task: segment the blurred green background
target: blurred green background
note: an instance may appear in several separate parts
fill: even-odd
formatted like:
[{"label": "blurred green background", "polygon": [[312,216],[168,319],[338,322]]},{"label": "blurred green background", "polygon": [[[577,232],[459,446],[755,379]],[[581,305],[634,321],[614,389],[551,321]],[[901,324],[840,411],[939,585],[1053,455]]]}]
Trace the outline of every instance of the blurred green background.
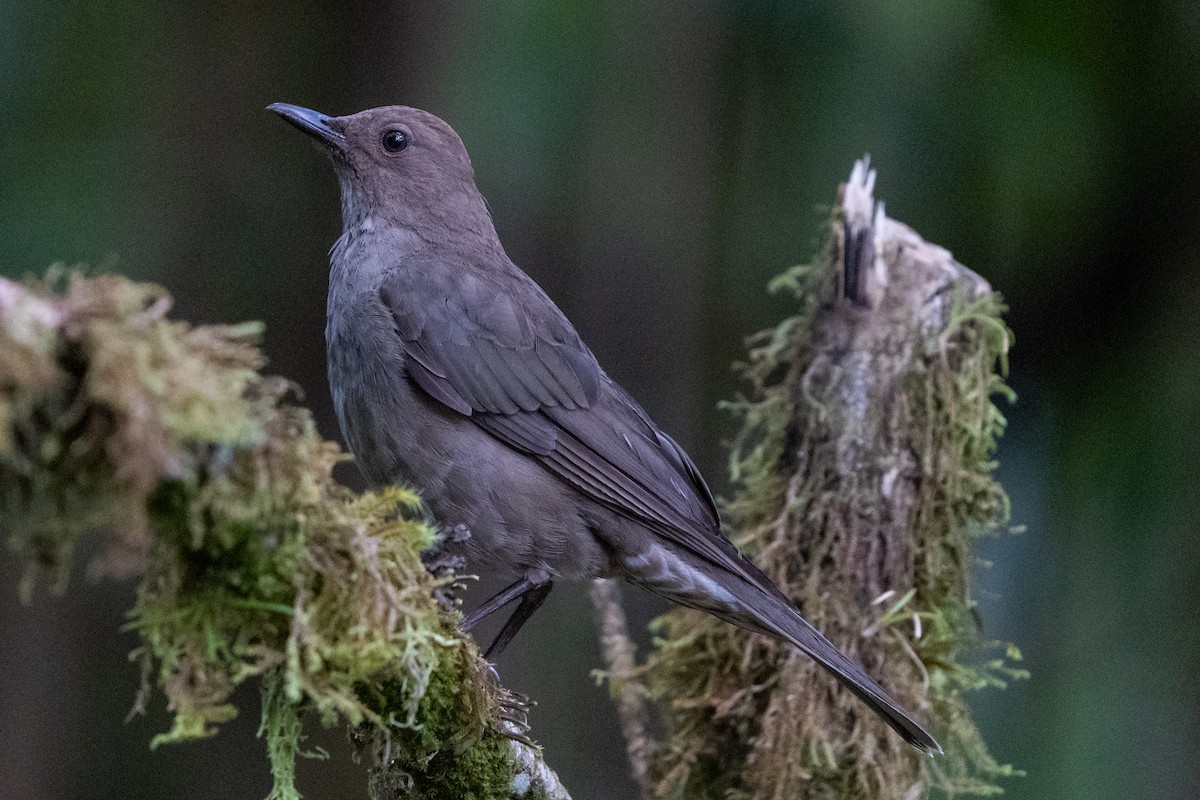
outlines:
[{"label": "blurred green background", "polygon": [[[187,3],[0,0],[0,272],[17,277],[58,261],[91,263],[170,286],[182,317],[205,322],[265,319],[272,369],[303,384],[325,435],[337,436],[323,370],[326,251],[340,230],[335,185],[324,157],[262,107],[283,100],[337,114],[397,102],[440,113],[462,133],[509,253],[559,301],[601,359],[721,487],[730,421],[714,407],[737,390],[728,366],[742,351],[741,338],[789,313],[786,301],[764,294],[767,279],[810,255],[819,220],[856,156],[871,152],[887,210],[985,276],[1007,296],[1017,340],[1011,379],[1020,396],[999,459],[1024,535],[987,541],[978,585],[986,636],[1020,643],[1033,680],[975,698],[980,720],[996,756],[1029,772],[1006,786],[1011,798],[1200,798],[1200,529],[1200,252],[1200,6],[1193,2],[777,2],[608,0]],[[150,715],[122,724],[139,681],[120,627],[133,587],[108,582],[19,606],[11,557],[0,571],[0,798],[263,798],[270,786],[253,691],[240,693],[243,716],[212,741],[148,752],[147,741],[167,724],[160,697]],[[587,673],[601,662],[584,587],[561,588],[500,663],[505,680],[539,699],[533,729],[577,800],[632,797],[612,710]],[[336,752],[333,761],[305,763],[300,785],[309,797],[364,797],[365,782],[337,733],[315,737]],[[662,607],[627,591],[638,624]]]}]

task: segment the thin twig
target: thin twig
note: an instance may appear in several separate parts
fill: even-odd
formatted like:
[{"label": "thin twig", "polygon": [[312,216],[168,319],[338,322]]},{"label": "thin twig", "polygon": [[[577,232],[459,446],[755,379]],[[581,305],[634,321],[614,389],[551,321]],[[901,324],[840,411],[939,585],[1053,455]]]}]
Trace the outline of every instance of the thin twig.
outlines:
[{"label": "thin twig", "polygon": [[648,730],[648,708],[638,685],[627,680],[635,669],[634,645],[627,635],[627,622],[620,600],[619,588],[614,581],[602,579],[592,581],[591,598],[598,612],[601,626],[600,639],[607,671],[613,691],[632,775],[637,783],[643,797],[649,798],[648,769],[652,745]]}]

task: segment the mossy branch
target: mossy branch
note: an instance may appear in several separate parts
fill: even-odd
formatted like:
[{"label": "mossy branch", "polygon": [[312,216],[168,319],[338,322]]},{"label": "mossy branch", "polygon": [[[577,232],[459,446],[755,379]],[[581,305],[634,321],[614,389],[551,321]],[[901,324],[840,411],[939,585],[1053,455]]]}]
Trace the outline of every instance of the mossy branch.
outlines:
[{"label": "mossy branch", "polygon": [[615,687],[624,694],[637,690],[656,701],[664,733],[652,744],[650,795],[661,798],[733,800],[824,798],[876,800],[997,793],[996,779],[1015,772],[992,758],[972,721],[964,692],[1022,676],[1015,647],[982,642],[969,589],[975,538],[1007,527],[1009,501],[992,475],[994,449],[1005,422],[992,397],[1012,397],[1003,381],[1011,335],[1001,318],[1004,306],[986,282],[902,224],[887,218],[872,196],[875,176],[863,161],[856,165],[817,257],[779,277],[773,288],[795,294],[797,314],[754,338],[745,372],[751,395],[731,405],[744,421],[731,461],[738,490],[726,509],[736,540],[834,642],[860,660],[874,677],[928,722],[947,755],[927,759],[895,737],[873,714],[802,654],[765,637],[751,635],[691,610],[675,610],[656,622],[659,638],[644,664],[632,669],[614,668],[613,645],[607,642]]},{"label": "mossy branch", "polygon": [[469,638],[458,632],[459,613],[437,599],[452,578],[431,575],[420,558],[437,540],[414,495],[399,488],[357,495],[334,482],[330,472],[342,455],[334,444],[321,439],[286,381],[261,375],[260,325],[194,326],[166,318],[171,298],[159,287],[110,276],[88,278],[57,268],[44,280],[21,284],[0,280],[0,533],[26,566],[21,592],[28,598],[44,577],[62,590],[81,539],[94,533],[103,537],[102,554],[91,567],[100,574],[139,577],[137,600],[128,625],[141,639],[136,654],[145,678],[139,709],[156,686],[164,692],[175,723],[150,746],[207,737],[237,713],[229,699],[236,686],[255,679],[262,689],[262,725],[274,777],[273,800],[297,798],[293,776],[306,720],[346,726],[369,762],[371,794],[378,797],[464,798],[567,797],[567,792],[503,711],[509,699]]}]

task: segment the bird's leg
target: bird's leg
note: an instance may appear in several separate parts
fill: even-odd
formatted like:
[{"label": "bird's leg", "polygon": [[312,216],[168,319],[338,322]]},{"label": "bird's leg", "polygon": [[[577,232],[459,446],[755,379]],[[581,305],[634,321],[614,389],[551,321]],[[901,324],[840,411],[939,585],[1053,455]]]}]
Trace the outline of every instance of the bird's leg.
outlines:
[{"label": "bird's leg", "polygon": [[485,660],[486,675],[496,696],[497,704],[494,721],[497,731],[506,737],[532,747],[537,747],[528,737],[529,729],[528,717],[532,702],[527,696],[501,686],[499,675],[494,666]]},{"label": "bird's leg", "polygon": [[468,632],[481,621],[532,589],[539,585],[527,578],[523,578],[504,589],[483,603],[466,617],[460,628],[463,632]]},{"label": "bird's leg", "polygon": [[546,581],[542,583],[534,583],[523,593],[519,604],[484,654],[485,659],[490,660],[498,657],[515,635],[544,601],[549,594],[554,584],[550,581]]},{"label": "bird's leg", "polygon": [[516,582],[485,602],[468,616],[462,626],[462,631],[468,631],[480,621],[520,596],[520,602],[484,655],[489,676],[498,690],[498,728],[503,735],[530,746],[535,746],[528,736],[528,714],[530,702],[527,697],[503,688],[491,660],[497,657],[547,597],[553,586],[551,581],[535,582],[526,578]]}]

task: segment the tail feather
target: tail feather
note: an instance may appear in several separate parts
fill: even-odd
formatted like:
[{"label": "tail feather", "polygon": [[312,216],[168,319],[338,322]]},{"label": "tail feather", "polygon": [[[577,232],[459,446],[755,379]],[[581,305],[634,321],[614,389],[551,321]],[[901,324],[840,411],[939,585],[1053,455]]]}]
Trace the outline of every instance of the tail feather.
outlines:
[{"label": "tail feather", "polygon": [[808,655],[837,678],[911,745],[928,754],[942,754],[942,748],[926,730],[855,662],[840,651],[801,616],[799,611],[767,576],[749,561],[737,555],[731,544],[725,541],[731,553],[730,561],[737,569],[715,569],[712,563],[680,557],[660,547],[653,547],[625,560],[626,578],[675,602],[707,612],[739,627],[785,640]]},{"label": "tail feather", "polygon": [[746,609],[754,616],[753,621],[743,618],[729,618],[730,622],[784,639],[808,655],[837,678],[909,744],[930,755],[943,753],[941,746],[912,716],[864,671],[862,667],[840,651],[809,623],[799,613],[788,601],[763,592],[754,592],[762,602],[752,604],[755,608]]}]

